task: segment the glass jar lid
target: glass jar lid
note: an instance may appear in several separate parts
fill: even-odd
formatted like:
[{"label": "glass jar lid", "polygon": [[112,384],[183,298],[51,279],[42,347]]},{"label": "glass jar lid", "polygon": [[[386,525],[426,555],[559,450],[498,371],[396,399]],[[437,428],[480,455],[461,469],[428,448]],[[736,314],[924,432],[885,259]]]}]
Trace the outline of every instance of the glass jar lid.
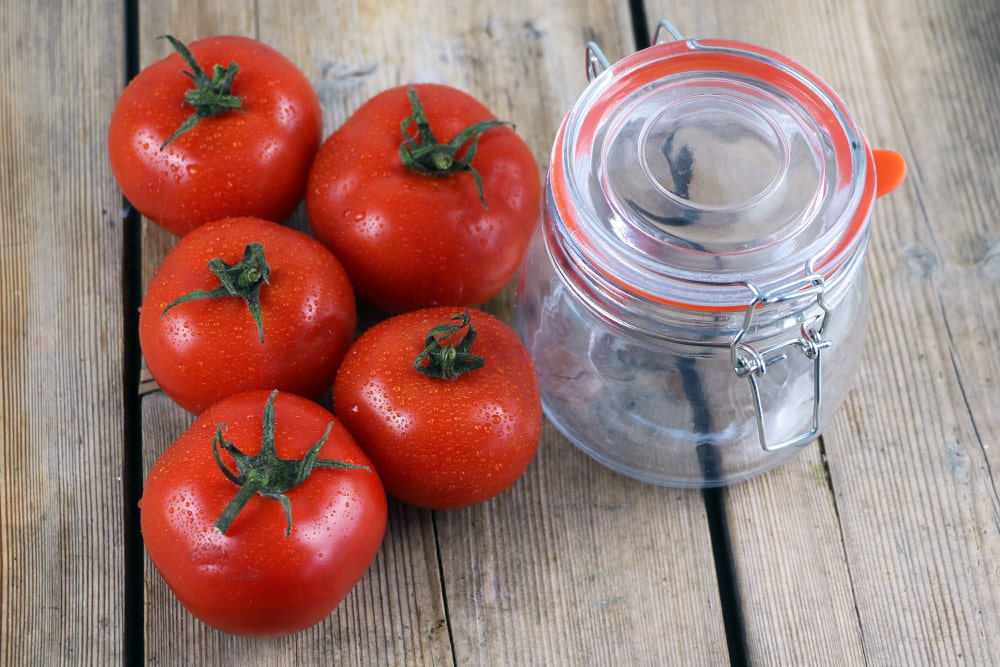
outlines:
[{"label": "glass jar lid", "polygon": [[781,55],[759,47],[727,40],[679,40],[652,46],[622,60],[597,75],[565,119],[556,139],[549,177],[554,207],[587,266],[621,287],[660,302],[708,310],[746,308],[748,281],[766,291],[768,285],[784,284],[808,266],[828,278],[863,244],[876,191],[872,151],[839,96],[815,75]]}]

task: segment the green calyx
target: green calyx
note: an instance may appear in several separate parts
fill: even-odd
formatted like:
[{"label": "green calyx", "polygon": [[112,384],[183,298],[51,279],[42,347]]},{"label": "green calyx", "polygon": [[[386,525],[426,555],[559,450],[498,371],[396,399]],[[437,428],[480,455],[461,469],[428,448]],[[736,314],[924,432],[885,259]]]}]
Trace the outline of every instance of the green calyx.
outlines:
[{"label": "green calyx", "polygon": [[[404,165],[420,174],[434,177],[446,175],[461,171],[469,172],[475,180],[483,209],[487,208],[480,174],[470,165],[478,150],[478,144],[482,134],[491,128],[501,125],[512,125],[504,121],[496,120],[481,121],[465,128],[448,143],[439,143],[436,139],[414,88],[410,87],[407,92],[412,108],[413,113],[400,124],[404,140],[399,149],[400,157]],[[411,134],[410,127],[415,126]]]},{"label": "green calyx", "polygon": [[[477,335],[471,323],[470,313],[466,310],[449,318],[459,323],[454,325],[448,324],[438,325],[431,329],[425,339],[425,349],[414,359],[413,366],[419,372],[429,377],[452,380],[467,372],[484,367],[485,359],[470,352]],[[459,336],[464,328],[466,333]]]},{"label": "green calyx", "polygon": [[172,141],[195,126],[202,119],[217,116],[235,110],[241,109],[243,101],[230,93],[233,81],[240,68],[234,61],[227,67],[214,65],[211,78],[202,69],[184,43],[168,34],[158,37],[169,41],[191,70],[180,70],[194,82],[195,87],[185,93],[184,103],[194,108],[194,112],[189,116],[160,147],[161,151]]},{"label": "green calyx", "polygon": [[[269,396],[263,414],[263,432],[260,452],[253,456],[246,455],[224,437],[225,424],[220,422],[213,440],[213,455],[223,474],[240,488],[215,523],[215,530],[223,535],[252,496],[258,495],[277,500],[282,504],[286,518],[285,537],[289,536],[292,529],[292,518],[291,503],[285,492],[305,481],[316,468],[339,469],[358,469],[371,472],[369,467],[333,460],[319,459],[318,454],[330,433],[334,422],[329,423],[323,435],[301,460],[279,458],[275,449],[274,424],[274,401],[278,391],[274,390]],[[219,450],[220,445],[232,456],[240,474],[235,474],[222,462]]]},{"label": "green calyx", "polygon": [[264,329],[259,294],[262,285],[268,283],[270,268],[265,259],[263,246],[259,243],[253,242],[246,245],[242,261],[232,265],[219,258],[215,258],[208,263],[208,267],[221,282],[220,286],[210,290],[198,289],[181,296],[166,306],[161,315],[161,319],[166,316],[167,312],[179,304],[198,299],[214,299],[237,297],[245,300],[258,330],[261,343],[264,343]]}]

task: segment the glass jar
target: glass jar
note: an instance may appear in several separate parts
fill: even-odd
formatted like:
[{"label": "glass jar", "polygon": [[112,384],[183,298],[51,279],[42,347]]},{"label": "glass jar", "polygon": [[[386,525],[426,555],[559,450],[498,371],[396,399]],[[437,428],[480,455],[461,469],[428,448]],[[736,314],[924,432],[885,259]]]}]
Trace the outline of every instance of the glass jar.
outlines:
[{"label": "glass jar", "polygon": [[[725,40],[684,40],[665,22],[671,41],[661,41],[609,67],[595,44],[588,45],[589,86],[568,114],[557,135],[547,178],[543,220],[519,277],[516,327],[537,365],[546,415],[569,440],[605,465],[643,481],[673,486],[712,487],[747,479],[785,462],[818,436],[849,391],[860,359],[868,314],[868,283],[864,265],[871,209],[876,195],[876,156],[839,97],[817,77],[785,57],[762,48]],[[889,190],[903,178],[902,158],[888,151],[880,157],[891,166]]]}]

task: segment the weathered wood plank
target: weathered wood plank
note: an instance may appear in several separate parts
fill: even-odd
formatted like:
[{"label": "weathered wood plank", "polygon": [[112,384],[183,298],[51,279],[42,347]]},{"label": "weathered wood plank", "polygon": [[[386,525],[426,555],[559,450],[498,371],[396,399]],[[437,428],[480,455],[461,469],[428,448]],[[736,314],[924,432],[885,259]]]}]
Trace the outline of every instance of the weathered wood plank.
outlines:
[{"label": "weathered wood plank", "polygon": [[[282,665],[341,664],[452,664],[446,621],[441,599],[435,541],[429,514],[392,502],[386,538],[373,566],[355,589],[324,622],[294,636],[268,640],[250,640],[222,633],[206,626],[186,612],[148,561],[146,566],[145,649],[147,664],[166,665],[212,664],[216,666],[258,664]],[[156,457],[193,419],[160,391],[144,397],[143,422],[145,465],[147,473]]]},{"label": "weathered wood plank", "polygon": [[108,167],[105,137],[107,120],[124,76],[123,51],[118,40],[122,19],[120,3],[98,2],[83,6],[54,3],[7,3],[0,8],[3,93],[0,97],[0,419],[0,572],[0,662],[8,665],[113,664],[121,661],[123,617],[120,601],[123,595],[122,520],[123,376],[121,273],[122,218],[120,197]]},{"label": "weathered wood plank", "polygon": [[[722,664],[728,658],[703,504],[698,492],[674,492],[642,485],[609,472],[571,448],[555,430],[547,427],[537,459],[524,479],[510,492],[482,506],[435,516],[455,655],[459,664],[660,664],[674,655],[697,664]],[[502,117],[513,120],[534,149],[541,167],[546,166],[557,125],[586,85],[583,53],[586,39],[597,39],[611,48],[631,49],[631,24],[621,6],[544,5],[512,1],[501,6],[475,5],[460,9],[429,4],[419,9],[430,24],[449,25],[449,33],[441,36],[424,56],[455,65],[437,75],[485,100]],[[490,306],[510,322],[511,305],[501,297]],[[407,29],[386,23],[380,32],[396,39]],[[410,75],[403,68],[401,80],[421,76],[419,68]]]},{"label": "weathered wood plank", "polygon": [[[146,659],[157,664],[209,664],[220,665],[265,664],[439,664],[451,661],[429,514],[394,505],[384,544],[368,575],[325,622],[298,635],[268,642],[255,642],[217,632],[191,617],[172,595],[147,558],[146,571]],[[213,34],[242,34],[259,38],[286,53],[313,81],[322,81],[322,63],[311,60],[294,45],[312,43],[299,38],[305,16],[257,14],[253,4],[176,2],[172,3],[149,3],[140,10],[143,64],[167,55],[170,46],[152,38],[168,31],[188,41]],[[189,424],[192,418],[158,391],[143,398],[144,465],[148,470],[157,455]],[[147,284],[159,263],[176,239],[147,221],[144,230],[144,273]],[[292,225],[303,228],[302,211]],[[267,26],[266,34],[258,34],[258,25]]]},{"label": "weathered wood plank", "polygon": [[[523,481],[495,501],[465,511],[431,514],[393,504],[387,541],[367,577],[330,619],[311,631],[267,645],[266,661],[286,664],[330,657],[365,664],[520,664],[594,659],[659,662],[662,655],[689,656],[701,664],[725,664],[726,648],[704,511],[699,494],[646,487],[614,475],[572,449],[553,429],[547,428],[538,458]],[[496,6],[447,6],[425,1],[395,5],[360,3],[289,3],[261,6],[258,16],[237,8],[232,25],[215,9],[177,2],[153,5],[144,14],[144,33],[168,31],[191,38],[214,31],[251,33],[287,53],[312,78],[323,102],[328,133],[370,96],[386,87],[411,81],[435,81],[455,85],[479,97],[501,117],[512,120],[533,149],[541,169],[547,162],[556,126],[584,86],[583,43],[596,37],[606,44],[623,45],[630,39],[629,18],[621,7],[565,2],[543,7],[521,2]],[[179,664],[198,658],[218,664],[238,664],[258,655],[261,643],[220,636],[187,616],[162,584],[148,573],[147,657]],[[157,393],[144,399],[144,456],[150,460],[190,419]],[[172,242],[147,228],[152,240],[144,245],[147,277]],[[514,295],[510,288],[487,307],[510,322]],[[301,211],[292,225],[303,226]]]},{"label": "weathered wood plank", "polygon": [[812,445],[795,460],[767,475],[726,492],[727,513],[747,644],[749,662],[772,665],[795,664],[801,665],[820,664],[856,665],[864,663],[863,637],[854,606],[850,567],[845,557],[836,504],[828,480],[825,461],[818,445]]},{"label": "weathered wood plank", "polygon": [[548,426],[537,461],[513,490],[481,506],[438,516],[448,605],[458,664],[507,665],[533,664],[598,665],[726,665],[729,661],[703,503],[699,492],[646,486],[606,469],[579,452]]},{"label": "weathered wood plank", "polygon": [[[855,610],[850,568],[844,555],[836,503],[827,478],[826,463],[818,446],[813,444],[799,458],[763,477],[726,490],[724,494],[740,610],[749,661],[764,664],[860,664],[863,660],[862,635]],[[855,74],[845,53],[864,54],[865,43],[856,46],[844,36],[853,30],[857,6],[836,11],[826,4],[786,2],[770,3],[765,7],[745,3],[723,2],[697,6],[666,0],[647,2],[647,22],[653,29],[662,17],[672,22],[684,36],[729,38],[768,47],[794,58],[827,79],[837,89],[844,93],[842,84]]]},{"label": "weathered wood plank", "polygon": [[991,270],[990,252],[996,245],[1000,139],[994,113],[1000,98],[999,58],[1000,6],[988,0],[956,4],[941,0],[923,0],[892,12],[874,1],[868,14],[875,30],[873,41],[881,49],[878,70],[871,70],[870,95],[888,98],[887,109],[876,108],[875,127],[890,128],[911,160],[910,180],[902,196],[885,199],[873,252],[872,272],[877,278],[872,357],[851,422],[870,428],[869,447],[846,446],[859,432],[847,431],[841,441],[845,455],[830,458],[856,589],[868,654],[927,664],[996,664],[1000,655],[1000,503],[994,472],[1000,464],[1000,452],[989,446],[1000,437],[1000,413],[995,409],[1000,365],[1000,275]]},{"label": "weathered wood plank", "polygon": [[730,1],[689,9],[672,2],[647,2],[650,11],[674,17],[686,34],[728,37],[761,44],[792,56],[821,75],[846,99],[874,146],[897,148],[910,160],[910,177],[905,186],[876,205],[869,269],[873,279],[873,312],[866,358],[854,394],[825,436],[822,451],[814,446],[794,465],[725,493],[751,660],[768,664],[852,664],[862,659],[878,664],[990,664],[1000,656],[1000,571],[997,566],[1000,543],[1000,506],[994,477],[998,412],[993,408],[998,376],[998,276],[995,270],[998,143],[993,113],[998,100],[997,6],[990,2],[955,4],[939,0],[919,2],[771,3],[766,7]]}]

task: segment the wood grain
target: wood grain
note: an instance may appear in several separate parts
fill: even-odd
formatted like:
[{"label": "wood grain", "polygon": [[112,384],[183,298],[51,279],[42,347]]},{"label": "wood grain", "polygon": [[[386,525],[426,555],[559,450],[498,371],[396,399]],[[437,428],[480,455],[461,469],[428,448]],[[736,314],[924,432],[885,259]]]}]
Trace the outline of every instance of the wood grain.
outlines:
[{"label": "wood grain", "polygon": [[[273,640],[251,640],[222,633],[202,624],[183,608],[147,559],[146,573],[145,650],[147,664],[164,665],[212,664],[216,666],[258,664],[290,665],[307,664],[451,664],[451,660],[431,515],[393,502],[385,542],[365,578],[324,622],[297,635]],[[194,420],[159,391],[144,398],[143,419],[147,473],[156,457]]]},{"label": "wood grain", "polygon": [[[644,0],[648,26],[669,18],[686,36],[728,37],[768,46],[805,64],[841,93],[874,146],[901,150],[911,169],[906,183],[876,205],[868,266],[872,281],[872,317],[864,363],[853,392],[820,443],[777,471],[721,492],[725,517],[714,517],[698,492],[651,487],[621,477],[585,457],[547,424],[537,459],[515,488],[473,509],[435,514],[392,502],[386,541],[366,576],[331,616],[313,629],[280,640],[254,641],[217,633],[187,614],[146,560],[143,651],[146,664],[638,665],[813,664],[991,665],[1000,663],[1000,410],[1000,217],[1000,6],[993,0],[736,1]],[[124,210],[107,163],[106,124],[126,74],[123,4],[102,0],[91,3],[5,3],[0,8],[3,95],[0,99],[0,583],[0,665],[111,665],[125,662],[123,474],[125,413]],[[326,133],[382,88],[418,79],[464,88],[518,127],[544,171],[557,125],[584,87],[583,43],[595,39],[612,61],[634,51],[628,3],[599,0],[451,4],[419,0],[338,2],[139,1],[140,63],[146,65],[170,52],[155,36],[169,32],[187,41],[216,32],[256,36],[288,54],[311,78],[322,100]],[[192,420],[149,382],[142,383],[142,456],[145,469]],[[723,518],[736,587],[733,598],[719,595],[709,518]],[[144,221],[140,283],[145,286],[176,238]],[[511,286],[485,307],[511,322],[515,294]],[[723,619],[735,620],[744,644],[730,657]],[[301,208],[288,224],[309,230]]]},{"label": "wood grain", "polygon": [[[117,34],[122,21],[118,6],[97,4],[77,9],[71,22],[61,2],[13,6],[7,2],[0,11],[4,93],[0,96],[0,448],[3,464],[0,468],[0,661],[4,664],[115,664],[122,652],[122,451],[121,248],[122,234],[121,199],[110,174],[105,146],[106,123],[124,75],[123,52],[116,41],[92,40],[90,36]],[[74,76],[66,77],[67,63],[72,63]]]},{"label": "wood grain", "polygon": [[999,412],[992,408],[998,378],[997,325],[1000,281],[995,273],[997,177],[1000,143],[990,110],[997,107],[997,87],[976,83],[997,80],[1000,13],[994,2],[956,4],[927,0],[902,8],[880,3],[769,3],[766,8],[722,1],[694,13],[672,2],[646,3],[649,10],[692,20],[700,35],[716,35],[757,43],[790,55],[820,74],[844,97],[874,146],[896,148],[909,160],[910,177],[901,189],[876,203],[869,268],[873,281],[873,312],[866,358],[854,393],[822,441],[791,467],[725,492],[750,659],[765,664],[992,664],[1000,653],[1000,565],[1000,507],[994,475]]},{"label": "wood grain", "polygon": [[[873,249],[873,270],[879,286],[869,375],[863,379],[860,406],[872,427],[868,447],[844,447],[843,465],[830,468],[842,491],[845,541],[858,575],[859,614],[870,631],[868,655],[900,657],[914,663],[994,664],[1000,657],[1000,505],[994,473],[1000,461],[991,446],[1000,432],[1000,413],[995,408],[998,367],[1000,276],[991,275],[989,253],[997,228],[996,205],[1000,147],[994,116],[999,90],[979,82],[997,81],[1000,8],[993,2],[948,3],[918,2],[905,13],[888,14],[879,6],[871,14],[883,69],[881,91],[889,100],[882,123],[895,119],[896,139],[911,159],[910,179],[902,197],[888,198],[880,219],[883,229]],[[868,469],[871,482],[863,487],[850,470]]]},{"label": "wood grain", "polygon": [[[726,646],[705,518],[699,494],[646,487],[611,474],[576,452],[550,427],[531,471],[512,491],[481,507],[450,513],[428,513],[394,504],[386,541],[369,574],[327,621],[297,637],[267,645],[276,660],[291,660],[293,648],[308,662],[330,656],[357,664],[512,664],[620,660],[653,660],[669,650],[696,657],[703,664],[725,664]],[[313,79],[323,105],[328,133],[376,91],[410,81],[435,81],[460,87],[483,100],[498,116],[513,121],[533,149],[542,171],[559,121],[586,84],[582,56],[585,37],[603,36],[612,46],[630,39],[628,17],[608,6],[586,13],[572,3],[540,8],[533,3],[508,3],[501,8],[471,4],[458,10],[437,3],[414,2],[401,12],[376,4],[286,4],[261,6],[259,15],[243,15],[237,27],[213,24],[213,11],[180,3],[157,4],[158,11],[188,21],[207,10],[206,30],[259,31],[259,37],[289,55]],[[154,575],[148,575],[147,657],[160,663],[210,657],[213,664],[242,664],[260,650],[259,643],[223,636],[194,622]],[[163,422],[161,416],[177,410],[155,393],[144,400],[146,459],[177,433],[184,416]],[[169,246],[157,229],[146,228],[152,239],[144,245],[147,276]],[[513,286],[486,307],[512,322]],[[292,224],[307,229],[301,210]],[[417,34],[411,17],[424,17]]]},{"label": "wood grain", "polygon": [[537,664],[729,664],[715,577],[701,496],[697,491],[648,487],[605,469],[575,449],[548,426],[539,459],[513,490],[477,508],[436,516],[442,543],[441,555],[457,664],[508,665]]}]

